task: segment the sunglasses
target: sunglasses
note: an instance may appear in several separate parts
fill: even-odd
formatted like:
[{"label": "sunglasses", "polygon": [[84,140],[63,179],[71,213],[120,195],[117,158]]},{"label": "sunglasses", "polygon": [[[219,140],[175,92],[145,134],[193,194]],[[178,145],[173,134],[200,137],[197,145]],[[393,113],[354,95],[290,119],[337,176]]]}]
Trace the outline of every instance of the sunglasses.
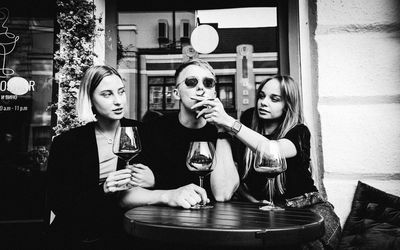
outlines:
[{"label": "sunglasses", "polygon": [[[195,77],[188,77],[183,81],[177,84],[177,86],[183,82],[184,82],[187,87],[192,88],[196,87],[199,81],[200,80]],[[216,80],[213,78],[205,77],[203,80],[203,84],[205,88],[211,89],[211,88],[215,87],[216,83]]]}]

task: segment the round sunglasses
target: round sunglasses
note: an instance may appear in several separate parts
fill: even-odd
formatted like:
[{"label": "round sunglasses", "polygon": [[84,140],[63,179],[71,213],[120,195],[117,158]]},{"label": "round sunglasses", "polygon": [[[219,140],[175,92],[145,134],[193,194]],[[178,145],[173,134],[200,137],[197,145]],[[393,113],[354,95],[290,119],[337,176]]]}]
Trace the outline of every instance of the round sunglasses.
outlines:
[{"label": "round sunglasses", "polygon": [[[190,88],[193,88],[198,85],[199,79],[195,77],[188,77],[181,82],[176,85],[177,86],[183,82],[184,82],[186,86]],[[216,81],[214,78],[206,77],[204,78],[203,79],[203,83],[204,87],[209,89],[215,87],[216,83]]]}]

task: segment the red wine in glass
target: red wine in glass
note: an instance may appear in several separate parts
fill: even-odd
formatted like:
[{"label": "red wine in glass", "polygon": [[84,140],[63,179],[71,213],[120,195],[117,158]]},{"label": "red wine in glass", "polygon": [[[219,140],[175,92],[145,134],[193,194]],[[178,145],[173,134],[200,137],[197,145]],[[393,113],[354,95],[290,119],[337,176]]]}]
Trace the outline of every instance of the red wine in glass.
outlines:
[{"label": "red wine in glass", "polygon": [[[211,142],[205,141],[194,141],[190,143],[188,154],[186,160],[186,164],[189,170],[195,172],[199,177],[199,186],[203,188],[203,180],[205,176],[211,173],[215,165],[214,163],[215,157],[215,150],[214,146]],[[199,209],[204,208],[209,208],[213,206],[202,204],[197,204],[191,208]]]},{"label": "red wine in glass", "polygon": [[261,210],[274,211],[279,211],[284,209],[274,205],[273,200],[273,195],[274,190],[273,181],[279,174],[283,172],[287,169],[286,160],[285,158],[281,156],[279,146],[277,142],[272,140],[267,142],[263,142],[258,145],[255,152],[254,163],[254,170],[267,178],[269,190],[268,189],[269,196],[269,200],[270,204],[265,206],[260,207]]},{"label": "red wine in glass", "polygon": [[[126,162],[126,168],[128,168],[130,159],[131,160],[139,154],[141,150],[141,147],[139,135],[137,127],[131,126],[124,127],[118,127],[114,139],[113,149],[113,153]],[[126,184],[129,189],[131,186],[130,184]]]}]

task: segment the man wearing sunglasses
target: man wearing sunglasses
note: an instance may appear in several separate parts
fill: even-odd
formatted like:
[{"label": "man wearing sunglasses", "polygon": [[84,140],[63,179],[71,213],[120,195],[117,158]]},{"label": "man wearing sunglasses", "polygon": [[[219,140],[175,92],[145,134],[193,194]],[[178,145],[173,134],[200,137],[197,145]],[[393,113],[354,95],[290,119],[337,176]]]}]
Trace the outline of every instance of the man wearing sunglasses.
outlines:
[{"label": "man wearing sunglasses", "polygon": [[[223,132],[223,128],[219,128],[207,122],[204,117],[200,115],[204,109],[222,109],[222,104],[216,96],[215,83],[216,85],[214,69],[204,60],[195,59],[184,63],[179,66],[175,74],[176,86],[172,93],[179,102],[179,113],[165,115],[147,123],[142,143],[146,157],[155,177],[155,188],[151,190],[135,187],[128,191],[121,201],[126,208],[147,204],[165,204],[189,209],[195,205],[208,203],[210,200],[223,201],[229,200],[239,185],[238,173],[233,160],[231,148],[227,133]],[[215,167],[211,174],[205,177],[204,189],[198,186],[199,181],[197,175],[189,170],[186,165],[186,158],[191,141],[211,141],[215,146]],[[204,100],[208,100],[210,105],[198,107],[194,110],[192,106]]]}]

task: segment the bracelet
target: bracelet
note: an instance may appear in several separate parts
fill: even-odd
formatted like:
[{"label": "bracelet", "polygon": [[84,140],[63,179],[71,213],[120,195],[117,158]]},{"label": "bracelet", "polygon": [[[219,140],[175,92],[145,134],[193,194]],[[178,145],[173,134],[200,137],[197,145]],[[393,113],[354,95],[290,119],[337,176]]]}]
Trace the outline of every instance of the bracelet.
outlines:
[{"label": "bracelet", "polygon": [[220,139],[230,139],[232,138],[231,134],[230,134],[227,132],[218,132],[217,134],[217,138]]}]

